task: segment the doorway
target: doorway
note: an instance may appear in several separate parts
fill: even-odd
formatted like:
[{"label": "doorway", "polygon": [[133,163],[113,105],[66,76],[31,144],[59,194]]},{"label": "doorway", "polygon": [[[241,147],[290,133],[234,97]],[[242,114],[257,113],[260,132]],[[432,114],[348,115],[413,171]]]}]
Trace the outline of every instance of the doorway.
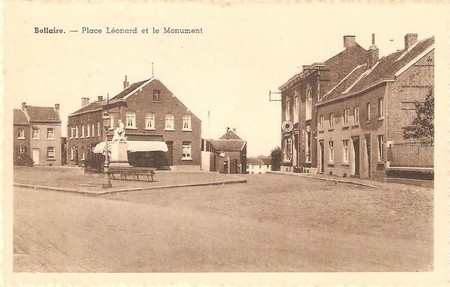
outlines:
[{"label": "doorway", "polygon": [[166,156],[167,162],[169,166],[173,166],[173,141],[167,141],[166,143],[168,150],[166,153]]},{"label": "doorway", "polygon": [[320,155],[319,162],[320,164],[319,173],[324,173],[324,142],[322,139],[320,142],[319,140],[319,157]]},{"label": "doorway", "polygon": [[371,176],[371,138],[370,134],[366,134],[368,135],[365,135],[366,147],[366,153],[367,173],[366,175],[369,179]]},{"label": "doorway", "polygon": [[360,142],[359,137],[354,137],[356,138],[352,138],[353,146],[353,153],[352,170],[352,175],[358,177],[360,176]]},{"label": "doorway", "polygon": [[33,154],[33,158],[34,164],[39,165],[40,163],[40,150],[35,148],[33,150],[32,156]]}]

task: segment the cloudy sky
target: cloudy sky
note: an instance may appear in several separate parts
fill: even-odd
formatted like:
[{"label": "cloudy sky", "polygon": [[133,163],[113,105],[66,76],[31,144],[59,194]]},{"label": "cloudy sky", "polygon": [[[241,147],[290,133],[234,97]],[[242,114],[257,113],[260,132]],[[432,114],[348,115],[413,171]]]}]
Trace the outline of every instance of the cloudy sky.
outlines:
[{"label": "cloudy sky", "polygon": [[[443,20],[447,18],[445,6],[433,4],[298,4],[241,4],[161,3],[154,3],[117,1],[109,4],[101,1],[88,3],[74,2],[57,3],[29,2],[5,3],[4,105],[6,109],[19,108],[22,101],[32,105],[52,106],[60,102],[64,136],[66,132],[67,115],[81,107],[81,97],[95,99],[108,93],[113,96],[121,91],[125,74],[130,82],[140,81],[151,77],[153,62],[155,77],[159,79],[202,120],[202,132],[204,138],[217,138],[225,132],[227,127],[236,128],[239,135],[248,141],[248,155],[269,154],[272,148],[280,144],[280,103],[268,101],[268,90],[277,91],[279,86],[300,70],[302,65],[323,61],[343,50],[342,35],[355,35],[358,43],[367,49],[371,44],[371,34],[376,33],[376,43],[382,56],[403,47],[403,35],[414,31],[422,39],[435,35],[438,42],[442,40]],[[163,34],[164,27],[181,28],[202,28],[203,34],[180,35]],[[106,34],[106,28],[138,28],[138,35]],[[66,34],[47,34],[35,33],[35,27],[63,28]],[[83,27],[103,30],[102,34],[69,33],[70,29],[81,31]],[[160,29],[160,34],[143,34],[140,30],[148,28],[150,33],[154,27]]]}]

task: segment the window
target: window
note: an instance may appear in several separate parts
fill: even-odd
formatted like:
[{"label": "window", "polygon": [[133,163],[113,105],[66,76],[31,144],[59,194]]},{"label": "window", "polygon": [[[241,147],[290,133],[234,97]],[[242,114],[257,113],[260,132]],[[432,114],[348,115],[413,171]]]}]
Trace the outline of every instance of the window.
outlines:
[{"label": "window", "polygon": [[366,105],[366,120],[369,121],[370,121],[371,117],[371,105],[372,104],[368,103]]},{"label": "window", "polygon": [[94,137],[95,135],[95,126],[94,122],[91,126],[91,131],[92,135],[90,136]]},{"label": "window", "polygon": [[343,145],[343,163],[348,163],[349,156],[348,151],[349,151],[348,148],[348,144],[349,140],[344,140],[342,141]]},{"label": "window", "polygon": [[38,127],[33,127],[32,130],[32,138],[35,139],[39,139],[40,137],[40,131]]},{"label": "window", "polygon": [[286,138],[285,141],[285,147],[283,153],[284,151],[284,161],[290,161],[292,157],[292,139],[290,138]]},{"label": "window", "polygon": [[25,139],[25,130],[23,128],[19,128],[18,131],[18,139]]},{"label": "window", "polygon": [[378,99],[378,116],[381,120],[382,119],[384,115],[383,104],[383,98],[379,98],[381,99]]},{"label": "window", "polygon": [[324,116],[322,114],[320,117],[319,124],[320,128],[323,129]]},{"label": "window", "polygon": [[348,122],[349,114],[349,110],[347,109],[345,109],[344,112],[343,124],[346,125],[348,125],[349,121]]},{"label": "window", "polygon": [[[306,132],[305,145],[305,161],[307,162],[311,162],[311,132]],[[309,129],[309,126],[308,127]]]},{"label": "window", "polygon": [[83,146],[81,149],[81,160],[85,160],[85,151]]},{"label": "window", "polygon": [[290,100],[288,97],[286,100],[285,115],[285,119],[286,121],[290,121],[291,110],[290,109]]},{"label": "window", "polygon": [[83,124],[81,127],[81,137],[79,138],[84,138],[85,134],[85,127]]},{"label": "window", "polygon": [[114,129],[114,116],[111,114],[109,114],[110,120],[109,124],[110,123],[109,127],[110,131],[112,129]]},{"label": "window", "polygon": [[359,123],[359,107],[354,107],[354,122],[355,124]]},{"label": "window", "polygon": [[167,114],[165,117],[165,130],[174,130],[174,115],[172,114]]},{"label": "window", "polygon": [[182,145],[182,160],[190,160],[192,159],[191,152],[191,142],[183,142]]},{"label": "window", "polygon": [[70,158],[72,161],[75,157],[75,153],[76,151],[74,147],[72,147],[71,150],[71,154]]},{"label": "window", "polygon": [[54,136],[54,128],[47,128],[47,139],[52,139],[56,138]]},{"label": "window", "polygon": [[97,122],[97,136],[101,136],[101,123],[99,122]]},{"label": "window", "polygon": [[160,90],[153,90],[153,101],[155,102],[159,102],[160,100]]},{"label": "window", "polygon": [[305,115],[307,121],[308,120],[312,118],[312,92],[310,89],[307,93],[306,106],[306,111]]},{"label": "window", "polygon": [[329,125],[331,129],[334,125],[335,120],[334,115],[334,113],[330,113],[329,116]]},{"label": "window", "polygon": [[20,146],[19,149],[19,154],[25,154],[26,152],[26,147]]},{"label": "window", "polygon": [[126,116],[126,128],[134,128],[132,129],[136,128],[136,115],[133,111],[132,113],[127,113]]},{"label": "window", "polygon": [[384,159],[384,147],[383,142],[384,144],[384,136],[382,135],[378,135],[378,159],[379,161],[383,161]]},{"label": "window", "polygon": [[87,131],[86,137],[90,137],[90,124],[86,124],[88,125],[86,127]]},{"label": "window", "polygon": [[183,125],[182,130],[185,131],[189,131],[193,130],[191,128],[191,115],[189,114],[185,114],[182,119],[183,121]]},{"label": "window", "polygon": [[74,136],[75,130],[74,132],[74,127],[71,127],[70,130],[70,138],[72,139]]},{"label": "window", "polygon": [[55,147],[47,147],[47,159],[50,160],[54,160],[55,158]]},{"label": "window", "polygon": [[76,126],[75,129],[75,138],[78,138],[79,132],[78,126]]},{"label": "window", "polygon": [[334,162],[334,143],[333,141],[329,141],[329,162]]},{"label": "window", "polygon": [[294,107],[294,114],[293,119],[294,117],[294,123],[300,122],[299,121],[299,116],[300,102],[300,98],[297,91],[295,91],[294,96],[295,94]]},{"label": "window", "polygon": [[148,113],[145,119],[145,129],[152,130],[156,129],[155,128],[155,114],[153,113]]}]

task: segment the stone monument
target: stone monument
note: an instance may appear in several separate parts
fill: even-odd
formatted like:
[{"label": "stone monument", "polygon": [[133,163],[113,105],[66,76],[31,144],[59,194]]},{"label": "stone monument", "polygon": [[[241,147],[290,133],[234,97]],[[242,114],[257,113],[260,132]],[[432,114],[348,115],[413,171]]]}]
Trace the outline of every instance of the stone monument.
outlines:
[{"label": "stone monument", "polygon": [[110,166],[129,166],[127,152],[127,146],[124,125],[123,123],[119,118],[118,125],[114,130],[114,134],[112,140],[111,147],[110,162]]}]

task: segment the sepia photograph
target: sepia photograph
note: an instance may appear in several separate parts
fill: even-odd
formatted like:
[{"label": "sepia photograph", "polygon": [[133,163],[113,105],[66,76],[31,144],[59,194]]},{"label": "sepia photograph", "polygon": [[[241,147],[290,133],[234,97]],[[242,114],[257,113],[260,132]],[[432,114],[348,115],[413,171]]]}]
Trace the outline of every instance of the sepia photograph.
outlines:
[{"label": "sepia photograph", "polygon": [[248,285],[324,284],[433,285],[448,282],[448,174],[447,112],[448,100],[448,16],[444,4],[415,2],[407,3],[238,2],[124,1],[8,1],[4,2],[3,55],[3,138],[3,280],[8,283],[49,284],[221,284]]}]

